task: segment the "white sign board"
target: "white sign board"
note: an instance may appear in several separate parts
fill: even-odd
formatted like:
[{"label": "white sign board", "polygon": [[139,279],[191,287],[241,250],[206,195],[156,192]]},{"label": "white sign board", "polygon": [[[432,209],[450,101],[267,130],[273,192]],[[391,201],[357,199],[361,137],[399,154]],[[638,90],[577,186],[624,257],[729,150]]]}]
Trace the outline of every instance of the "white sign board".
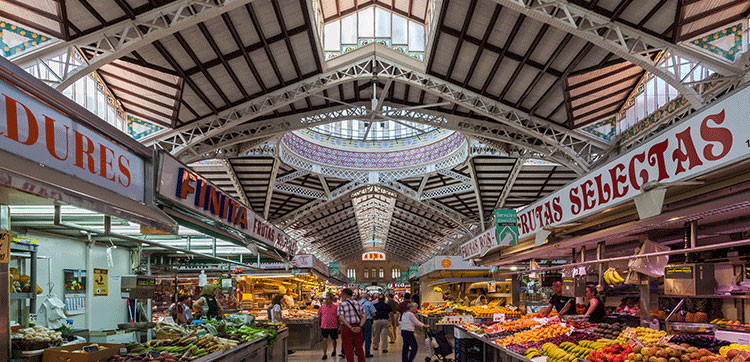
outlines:
[{"label": "white sign board", "polygon": [[32,97],[9,84],[0,82],[0,149],[104,188],[129,198],[143,202],[144,198],[144,163],[141,158],[127,149]]},{"label": "white sign board", "polygon": [[[750,134],[748,122],[750,87],[746,87],[730,96],[692,115],[685,121],[652,138],[649,142],[645,143],[518,212],[518,225],[520,238],[530,237],[547,226],[567,223],[633,199],[642,193],[642,185],[651,182],[667,183],[687,180],[746,158],[750,155]],[[465,255],[472,255],[471,248]]]},{"label": "white sign board", "polygon": [[158,195],[163,199],[171,201],[207,218],[231,228],[267,245],[282,250],[291,255],[296,252],[296,242],[285,233],[261,217],[257,215],[247,206],[226,194],[213,184],[188,168],[172,157],[162,153],[160,175],[158,186]]},{"label": "white sign board", "polygon": [[461,254],[464,260],[479,256],[492,247],[497,245],[496,232],[495,226],[493,226],[467,242],[461,245]]}]

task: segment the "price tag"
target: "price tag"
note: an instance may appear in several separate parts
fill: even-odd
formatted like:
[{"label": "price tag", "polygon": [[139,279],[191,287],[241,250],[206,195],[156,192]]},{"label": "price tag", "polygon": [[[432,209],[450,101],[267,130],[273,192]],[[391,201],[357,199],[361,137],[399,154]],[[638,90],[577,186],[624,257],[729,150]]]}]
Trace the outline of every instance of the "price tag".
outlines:
[{"label": "price tag", "polygon": [[516,311],[518,308],[516,306],[512,305],[507,305],[506,307],[512,311]]},{"label": "price tag", "polygon": [[0,264],[8,264],[10,259],[10,248],[11,236],[10,231],[4,230],[6,231],[0,231]]},{"label": "price tag", "polygon": [[669,342],[671,340],[672,336],[670,335],[666,335],[660,339],[658,343],[661,344],[665,344]]},{"label": "price tag", "polygon": [[493,316],[493,321],[496,322],[504,322],[505,320],[505,314],[503,313],[495,313]]},{"label": "price tag", "polygon": [[446,308],[445,312],[446,314],[450,314],[454,312],[454,309],[452,308]]},{"label": "price tag", "polygon": [[625,332],[624,336],[627,340],[627,338],[631,338],[635,337],[636,333],[636,331],[634,330],[629,330]]},{"label": "price tag", "polygon": [[163,317],[159,318],[159,321],[160,323],[164,323],[176,325],[176,323],[172,317],[170,316],[166,317]]},{"label": "price tag", "polygon": [[750,352],[746,351],[741,351],[738,355],[731,360],[731,362],[743,362],[747,361],[748,358],[750,358]]},{"label": "price tag", "polygon": [[85,346],[83,347],[83,351],[87,353],[91,353],[99,351],[99,347],[94,345],[90,346]]},{"label": "price tag", "polygon": [[626,344],[629,347],[633,348],[637,346],[639,346],[643,347],[645,345],[636,337],[631,337]]},{"label": "price tag", "polygon": [[35,324],[37,321],[37,314],[35,313],[29,313],[28,320],[30,324]]}]

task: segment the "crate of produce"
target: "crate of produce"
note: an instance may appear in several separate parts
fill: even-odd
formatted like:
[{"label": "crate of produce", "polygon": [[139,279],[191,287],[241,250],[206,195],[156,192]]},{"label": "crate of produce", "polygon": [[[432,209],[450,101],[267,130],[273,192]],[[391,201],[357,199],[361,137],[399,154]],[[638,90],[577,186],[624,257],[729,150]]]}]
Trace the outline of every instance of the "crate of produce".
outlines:
[{"label": "crate of produce", "polygon": [[80,343],[82,344],[76,344],[52,348],[46,349],[43,354],[43,362],[89,362],[106,361],[111,357],[119,353],[120,348],[125,345],[119,344],[110,344],[106,343],[92,344]]}]

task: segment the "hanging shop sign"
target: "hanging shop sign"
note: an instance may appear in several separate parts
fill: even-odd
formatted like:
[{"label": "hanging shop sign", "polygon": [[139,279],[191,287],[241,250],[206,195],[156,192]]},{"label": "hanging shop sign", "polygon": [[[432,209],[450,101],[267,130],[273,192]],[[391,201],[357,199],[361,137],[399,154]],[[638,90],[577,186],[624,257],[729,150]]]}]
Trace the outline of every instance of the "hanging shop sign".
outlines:
[{"label": "hanging shop sign", "polygon": [[496,227],[489,228],[477,236],[460,246],[462,258],[465,260],[482,255],[486,251],[497,244],[497,240]]},{"label": "hanging shop sign", "polygon": [[490,267],[476,267],[472,261],[463,260],[462,256],[436,256],[419,266],[419,275],[420,277],[434,271],[447,270],[485,270],[489,271]]},{"label": "hanging shop sign", "polygon": [[329,275],[336,275],[340,274],[340,263],[336,262],[332,263],[329,263]]},{"label": "hanging shop sign", "polygon": [[516,210],[511,209],[495,209],[496,241],[498,245],[517,245],[519,240],[518,235],[518,223]]},{"label": "hanging shop sign", "polygon": [[417,277],[419,274],[419,266],[417,265],[411,265],[409,266],[408,277],[409,279],[413,277]]},{"label": "hanging shop sign", "polygon": [[284,251],[290,255],[294,254],[296,250],[296,242],[281,230],[255,213],[247,206],[223,192],[215,185],[165,153],[161,153],[158,192],[159,197],[174,203],[189,211],[211,220],[223,226],[230,228],[264,244]]},{"label": "hanging shop sign", "polygon": [[110,139],[65,115],[36,98],[5,82],[0,83],[0,149],[109,190],[132,199],[143,202],[145,191],[144,162],[139,156]]},{"label": "hanging shop sign", "polygon": [[694,114],[685,121],[652,138],[647,142],[519,212],[519,230],[522,238],[532,235],[546,226],[569,222],[632,199],[642,193],[641,187],[648,182],[669,183],[688,179],[748,157],[750,153],[750,141],[747,137],[747,101],[750,97],[750,87],[745,87],[732,95]]},{"label": "hanging shop sign", "polygon": [[365,261],[385,261],[386,257],[384,253],[380,252],[367,252],[362,254],[362,260]]}]

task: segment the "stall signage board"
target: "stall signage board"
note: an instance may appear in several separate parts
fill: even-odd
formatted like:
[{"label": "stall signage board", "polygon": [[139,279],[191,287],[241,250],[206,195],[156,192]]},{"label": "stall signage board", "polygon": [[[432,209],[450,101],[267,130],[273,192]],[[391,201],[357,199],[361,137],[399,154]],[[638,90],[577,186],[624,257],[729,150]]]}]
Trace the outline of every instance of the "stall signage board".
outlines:
[{"label": "stall signage board", "polygon": [[6,230],[2,230],[4,231],[0,231],[0,264],[8,264],[10,259],[10,252],[11,232]]},{"label": "stall signage board", "polygon": [[521,238],[532,236],[546,226],[567,223],[629,200],[642,193],[641,187],[648,182],[670,183],[693,178],[750,156],[750,141],[747,130],[747,101],[750,97],[750,87],[745,87],[730,96],[695,113],[683,122],[652,138],[647,142],[520,211],[518,223]]},{"label": "stall signage board", "polygon": [[496,228],[492,227],[460,246],[461,254],[464,260],[479,256],[489,249],[497,244],[497,239]]},{"label": "stall signage board", "polygon": [[517,245],[519,240],[518,235],[518,220],[516,211],[512,209],[495,209],[496,241],[497,245]]},{"label": "stall signage board", "polygon": [[419,266],[417,265],[410,265],[409,268],[408,274],[408,278],[410,278],[418,276],[419,272]]},{"label": "stall signage board", "polygon": [[488,282],[487,292],[490,293],[495,293],[496,291],[496,282],[494,281],[488,281],[487,284]]},{"label": "stall signage board", "polygon": [[[568,223],[630,200],[641,194],[643,185],[649,182],[669,183],[691,179],[711,171],[750,157],[750,140],[747,136],[747,101],[750,97],[750,87],[745,87],[728,97],[693,114],[686,120],[654,137],[649,141],[637,147],[518,212],[518,231],[519,239],[530,237],[545,227]],[[478,254],[476,245],[464,252],[464,246],[473,241],[462,244],[462,255],[467,259]]]},{"label": "stall signage board", "polygon": [[0,149],[88,182],[129,198],[143,202],[145,191],[144,161],[137,155],[101,134],[61,113],[8,83],[0,82],[0,136]]},{"label": "stall signage board", "polygon": [[493,316],[493,322],[505,322],[505,314],[503,313],[494,313]]},{"label": "stall signage board", "polygon": [[296,250],[296,242],[281,230],[255,213],[247,206],[223,192],[215,185],[191,170],[169,155],[162,153],[160,179],[158,185],[158,194],[161,198],[175,203],[189,210],[237,231],[267,245],[284,251],[290,255],[294,254]]},{"label": "stall signage board", "polygon": [[332,275],[336,275],[340,273],[340,263],[336,262],[332,263],[329,263],[329,274]]}]

